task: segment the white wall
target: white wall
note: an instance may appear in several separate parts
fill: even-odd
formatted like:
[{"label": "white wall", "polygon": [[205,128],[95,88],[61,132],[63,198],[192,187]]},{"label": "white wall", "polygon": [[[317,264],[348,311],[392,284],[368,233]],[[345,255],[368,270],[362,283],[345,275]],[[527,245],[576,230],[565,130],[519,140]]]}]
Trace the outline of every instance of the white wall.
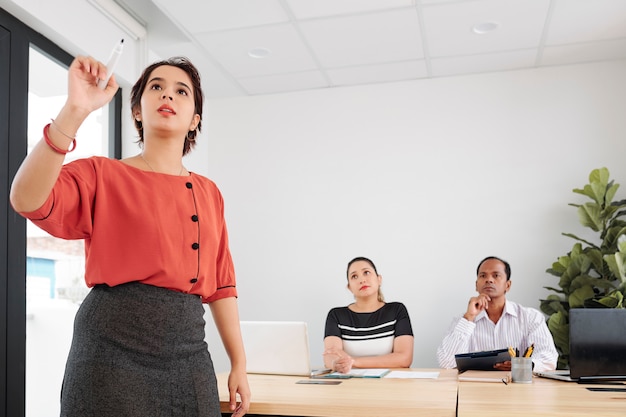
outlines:
[{"label": "white wall", "polygon": [[[188,161],[188,167],[214,179],[224,194],[233,256],[236,264],[241,319],[254,320],[303,320],[308,322],[313,364],[320,364],[325,316],[330,307],[351,303],[351,295],[346,289],[345,264],[354,256],[370,256],[383,276],[383,290],[388,300],[400,300],[408,306],[416,336],[413,367],[436,367],[435,349],[453,316],[464,312],[468,298],[474,294],[476,264],[487,255],[501,256],[511,262],[513,286],[508,298],[536,308],[547,293],[542,286],[556,286],[558,280],[545,272],[557,257],[566,253],[574,242],[561,232],[585,233],[570,202],[587,201],[571,191],[586,184],[590,170],[605,166],[622,186],[616,197],[626,199],[626,103],[626,61],[622,61],[358,87],[340,88],[261,97],[209,100],[201,143]],[[218,370],[227,370],[229,365],[214,329],[210,329],[210,346]]]}]

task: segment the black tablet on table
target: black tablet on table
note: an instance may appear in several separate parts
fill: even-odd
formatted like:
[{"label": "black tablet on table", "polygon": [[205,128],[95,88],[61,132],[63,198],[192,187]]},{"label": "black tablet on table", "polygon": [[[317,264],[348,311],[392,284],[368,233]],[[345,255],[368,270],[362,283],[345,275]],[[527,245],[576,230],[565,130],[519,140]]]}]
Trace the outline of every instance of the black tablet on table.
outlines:
[{"label": "black tablet on table", "polygon": [[460,354],[456,354],[455,357],[458,371],[462,372],[466,370],[497,370],[494,368],[494,364],[512,360],[511,359],[508,348],[489,351],[472,352]]}]

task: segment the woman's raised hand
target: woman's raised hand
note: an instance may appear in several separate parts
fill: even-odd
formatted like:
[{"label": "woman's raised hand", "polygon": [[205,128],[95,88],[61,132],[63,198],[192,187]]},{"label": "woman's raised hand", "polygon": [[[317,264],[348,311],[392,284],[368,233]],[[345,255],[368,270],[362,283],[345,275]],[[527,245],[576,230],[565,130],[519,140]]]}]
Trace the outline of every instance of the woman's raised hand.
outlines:
[{"label": "woman's raised hand", "polygon": [[106,65],[89,56],[77,56],[70,66],[68,77],[68,96],[66,104],[74,111],[82,112],[86,115],[100,108],[109,102],[113,97],[119,87],[113,74],[110,79],[105,89],[101,89],[96,85],[100,79],[106,79],[107,72]]}]

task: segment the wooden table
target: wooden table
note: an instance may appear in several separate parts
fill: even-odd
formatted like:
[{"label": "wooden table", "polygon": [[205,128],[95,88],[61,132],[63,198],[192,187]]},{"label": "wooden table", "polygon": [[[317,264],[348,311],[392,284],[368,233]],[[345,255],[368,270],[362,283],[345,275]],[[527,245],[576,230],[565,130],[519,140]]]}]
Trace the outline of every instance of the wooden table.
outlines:
[{"label": "wooden table", "polygon": [[[340,385],[320,385],[296,384],[298,380],[309,379],[304,377],[248,374],[248,378],[252,394],[252,401],[249,414],[288,416],[327,417],[362,417],[409,416],[422,415],[432,417],[456,417],[457,391],[457,371],[437,369],[412,369],[417,372],[439,372],[439,379],[416,379],[362,378],[342,379]],[[228,404],[227,373],[217,374],[222,413],[229,413]]]},{"label": "wooden table", "polygon": [[587,387],[618,388],[626,388],[626,385],[606,385],[590,384],[586,385],[569,382],[557,381],[533,376],[533,384],[522,384],[510,383],[506,385],[499,383],[471,382],[459,382],[458,417],[501,417],[530,416],[534,417],[561,416],[573,417],[580,416],[601,416],[605,417],[618,416],[622,417],[626,416],[626,392],[594,392],[587,390]]}]

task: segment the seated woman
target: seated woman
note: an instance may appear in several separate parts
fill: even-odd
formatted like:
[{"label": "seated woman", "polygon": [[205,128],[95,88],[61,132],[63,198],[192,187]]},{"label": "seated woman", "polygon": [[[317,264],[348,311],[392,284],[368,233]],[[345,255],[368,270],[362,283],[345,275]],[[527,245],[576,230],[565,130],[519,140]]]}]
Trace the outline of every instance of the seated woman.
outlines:
[{"label": "seated woman", "polygon": [[345,307],[337,307],[330,310],[326,322],[324,344],[324,366],[335,371],[346,373],[353,368],[403,368],[410,367],[413,357],[414,338],[409,316],[406,308],[402,303],[396,302],[386,303],[380,289],[383,276],[378,275],[375,265],[368,258],[358,257],[349,262],[347,270],[348,289],[354,294],[355,302]]}]

